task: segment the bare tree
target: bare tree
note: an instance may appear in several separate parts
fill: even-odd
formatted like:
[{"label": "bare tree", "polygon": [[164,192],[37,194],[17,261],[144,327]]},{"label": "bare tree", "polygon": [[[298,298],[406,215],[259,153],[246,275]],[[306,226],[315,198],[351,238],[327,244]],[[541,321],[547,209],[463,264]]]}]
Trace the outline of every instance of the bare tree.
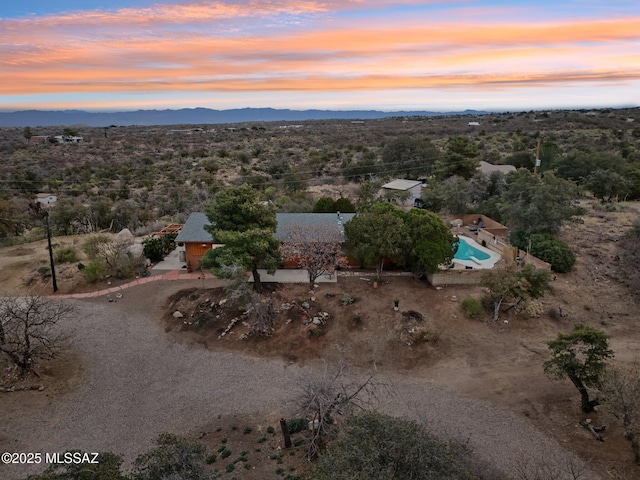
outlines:
[{"label": "bare tree", "polygon": [[25,297],[7,297],[0,299],[0,351],[7,355],[13,363],[22,369],[24,373],[32,371],[39,360],[52,358],[64,347],[67,336],[58,331],[58,323],[73,316],[73,307],[62,302],[38,296],[27,296]]},{"label": "bare tree", "polygon": [[636,465],[640,465],[640,440],[639,436],[640,422],[640,363],[636,360],[630,367],[609,366],[605,372],[603,379],[604,403],[614,417],[621,421],[624,428],[624,436],[631,444]]},{"label": "bare tree", "polygon": [[337,268],[345,265],[346,261],[342,252],[342,236],[338,228],[333,229],[323,225],[310,225],[294,224],[286,229],[280,248],[281,256],[287,260],[295,262],[299,268],[305,269],[308,274],[310,289],[314,288],[315,281],[322,275],[333,272]]},{"label": "bare tree", "polygon": [[563,460],[559,459],[541,458],[534,459],[529,456],[522,456],[518,461],[514,474],[517,480],[579,480],[585,478],[587,474],[586,467],[575,460],[570,458]]},{"label": "bare tree", "polygon": [[299,409],[304,416],[310,420],[312,435],[307,454],[309,459],[314,458],[324,446],[326,441],[337,433],[335,421],[335,415],[346,415],[356,410],[363,410],[372,407],[378,397],[379,390],[383,385],[376,380],[374,375],[363,376],[353,375],[348,369],[346,363],[341,361],[336,364],[326,363],[323,371],[311,376],[306,376],[301,386],[301,392],[296,402]]}]

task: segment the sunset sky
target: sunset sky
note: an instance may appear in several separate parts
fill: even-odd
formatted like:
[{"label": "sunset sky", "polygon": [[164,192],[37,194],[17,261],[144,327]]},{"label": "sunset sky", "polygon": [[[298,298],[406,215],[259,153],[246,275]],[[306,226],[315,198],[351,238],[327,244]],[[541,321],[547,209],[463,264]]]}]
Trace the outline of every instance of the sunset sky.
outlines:
[{"label": "sunset sky", "polygon": [[501,111],[634,106],[640,106],[640,0],[521,1],[339,0],[234,0],[200,1],[105,0],[60,1],[6,0],[0,6],[0,110],[47,109],[79,109],[95,111],[205,107],[216,109],[255,107],[346,110],[355,109],[451,111],[469,109]]}]

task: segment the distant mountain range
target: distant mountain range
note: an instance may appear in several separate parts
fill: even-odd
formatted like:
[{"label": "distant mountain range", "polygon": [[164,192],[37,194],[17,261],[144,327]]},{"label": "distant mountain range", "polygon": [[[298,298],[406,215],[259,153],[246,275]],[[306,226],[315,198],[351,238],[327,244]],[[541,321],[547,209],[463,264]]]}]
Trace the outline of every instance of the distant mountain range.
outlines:
[{"label": "distant mountain range", "polygon": [[340,119],[365,120],[404,116],[481,115],[489,112],[470,110],[459,112],[404,111],[388,112],[369,110],[352,110],[344,111],[322,110],[298,110],[263,108],[249,108],[225,110],[216,110],[205,108],[194,108],[192,109],[164,110],[141,110],[125,112],[89,112],[78,110],[50,111],[30,110],[10,112],[0,112],[0,127],[77,126],[107,127],[114,126],[186,125],[278,121],[295,121]]}]

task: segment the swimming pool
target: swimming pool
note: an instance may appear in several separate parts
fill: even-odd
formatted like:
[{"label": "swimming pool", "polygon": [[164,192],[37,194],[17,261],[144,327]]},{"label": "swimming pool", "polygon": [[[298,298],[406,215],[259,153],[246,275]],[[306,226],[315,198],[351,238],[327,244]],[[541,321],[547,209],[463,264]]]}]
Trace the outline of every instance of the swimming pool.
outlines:
[{"label": "swimming pool", "polygon": [[462,266],[477,269],[481,269],[492,268],[495,264],[501,258],[499,254],[482,246],[470,238],[461,236],[462,237],[458,237],[459,241],[458,249],[454,256],[453,263]]}]

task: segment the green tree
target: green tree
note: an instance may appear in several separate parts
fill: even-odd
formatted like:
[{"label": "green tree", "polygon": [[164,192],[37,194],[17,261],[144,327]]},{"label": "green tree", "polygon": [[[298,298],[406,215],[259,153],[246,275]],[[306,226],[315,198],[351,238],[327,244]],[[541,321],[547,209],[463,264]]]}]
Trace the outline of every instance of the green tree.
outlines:
[{"label": "green tree", "polygon": [[349,256],[365,264],[375,264],[378,277],[382,276],[385,260],[402,261],[406,250],[407,238],[403,215],[403,211],[389,203],[380,203],[372,206],[367,210],[357,214],[345,224],[345,246]]},{"label": "green tree", "polygon": [[337,211],[335,201],[330,197],[321,197],[314,205],[313,209],[313,213],[332,213]]},{"label": "green tree", "polygon": [[557,338],[547,343],[553,357],[543,364],[545,374],[551,378],[556,379],[569,378],[581,395],[581,407],[584,412],[591,412],[599,403],[598,399],[591,401],[587,387],[599,387],[607,365],[606,361],[614,355],[608,344],[608,335],[602,331],[578,322],[569,334],[558,334]]},{"label": "green tree", "polygon": [[414,208],[405,214],[405,221],[407,236],[409,244],[407,249],[406,260],[409,264],[415,276],[420,277],[427,273],[437,272],[439,265],[451,263],[457,247],[457,240],[451,233],[449,229],[437,215],[426,210]]},{"label": "green tree", "polygon": [[509,239],[511,244],[550,264],[553,271],[560,273],[565,273],[571,270],[576,260],[575,255],[568,244],[549,233],[540,233],[528,234],[527,232],[517,231],[510,234]]},{"label": "green tree", "polygon": [[396,139],[386,144],[382,151],[382,162],[386,171],[393,175],[411,178],[416,178],[422,175],[428,175],[431,171],[433,165],[439,155],[437,150],[430,140],[419,138],[412,138],[404,136]]},{"label": "green tree", "polygon": [[476,145],[468,137],[462,136],[454,136],[447,141],[445,153],[438,159],[434,167],[436,176],[439,180],[443,180],[455,175],[459,176],[465,179],[469,179],[477,172],[477,168],[479,164],[478,158],[480,153]]},{"label": "green tree", "polygon": [[628,190],[630,183],[627,179],[618,173],[610,170],[596,169],[585,179],[584,183],[585,187],[591,191],[595,197],[599,198],[603,202],[609,202],[615,197],[623,194]]},{"label": "green tree", "polygon": [[354,213],[356,210],[356,208],[349,198],[343,197],[339,197],[335,202],[336,211],[343,213]]},{"label": "green tree", "polygon": [[254,280],[254,288],[258,293],[262,289],[258,267],[265,268],[270,274],[276,271],[280,261],[278,253],[279,242],[274,236],[277,225],[275,206],[259,200],[257,191],[246,184],[222,190],[216,194],[212,202],[204,210],[211,225],[206,227],[216,243],[220,243],[225,246],[207,251],[199,265],[210,270],[215,274],[226,279],[223,266],[237,265],[252,271]]},{"label": "green tree", "polygon": [[308,478],[312,480],[454,480],[477,479],[470,449],[466,444],[450,440],[442,440],[431,434],[419,423],[374,412],[366,411],[348,418],[344,425],[344,429],[339,440],[328,448],[313,465]]},{"label": "green tree", "polygon": [[191,443],[183,438],[172,434],[165,433],[160,435],[156,441],[157,447],[152,450],[137,457],[134,463],[134,469],[131,475],[131,480],[214,480],[218,476],[207,466],[204,446],[197,443]]},{"label": "green tree", "polygon": [[26,126],[23,130],[23,137],[28,140],[29,140],[32,138],[33,134],[32,130],[30,126]]},{"label": "green tree", "polygon": [[486,290],[485,301],[493,305],[493,320],[497,321],[501,312],[505,312],[513,308],[520,307],[530,299],[541,298],[550,288],[549,282],[552,276],[547,270],[539,269],[529,264],[518,270],[512,263],[500,268],[496,268],[486,271],[481,280],[481,284]]},{"label": "green tree", "polygon": [[498,204],[498,208],[503,219],[510,228],[530,232],[544,232],[555,233],[566,222],[574,219],[584,211],[577,204],[578,193],[576,185],[571,181],[560,179],[548,171],[542,179],[526,169],[520,169],[507,175],[507,189],[501,196]]}]

